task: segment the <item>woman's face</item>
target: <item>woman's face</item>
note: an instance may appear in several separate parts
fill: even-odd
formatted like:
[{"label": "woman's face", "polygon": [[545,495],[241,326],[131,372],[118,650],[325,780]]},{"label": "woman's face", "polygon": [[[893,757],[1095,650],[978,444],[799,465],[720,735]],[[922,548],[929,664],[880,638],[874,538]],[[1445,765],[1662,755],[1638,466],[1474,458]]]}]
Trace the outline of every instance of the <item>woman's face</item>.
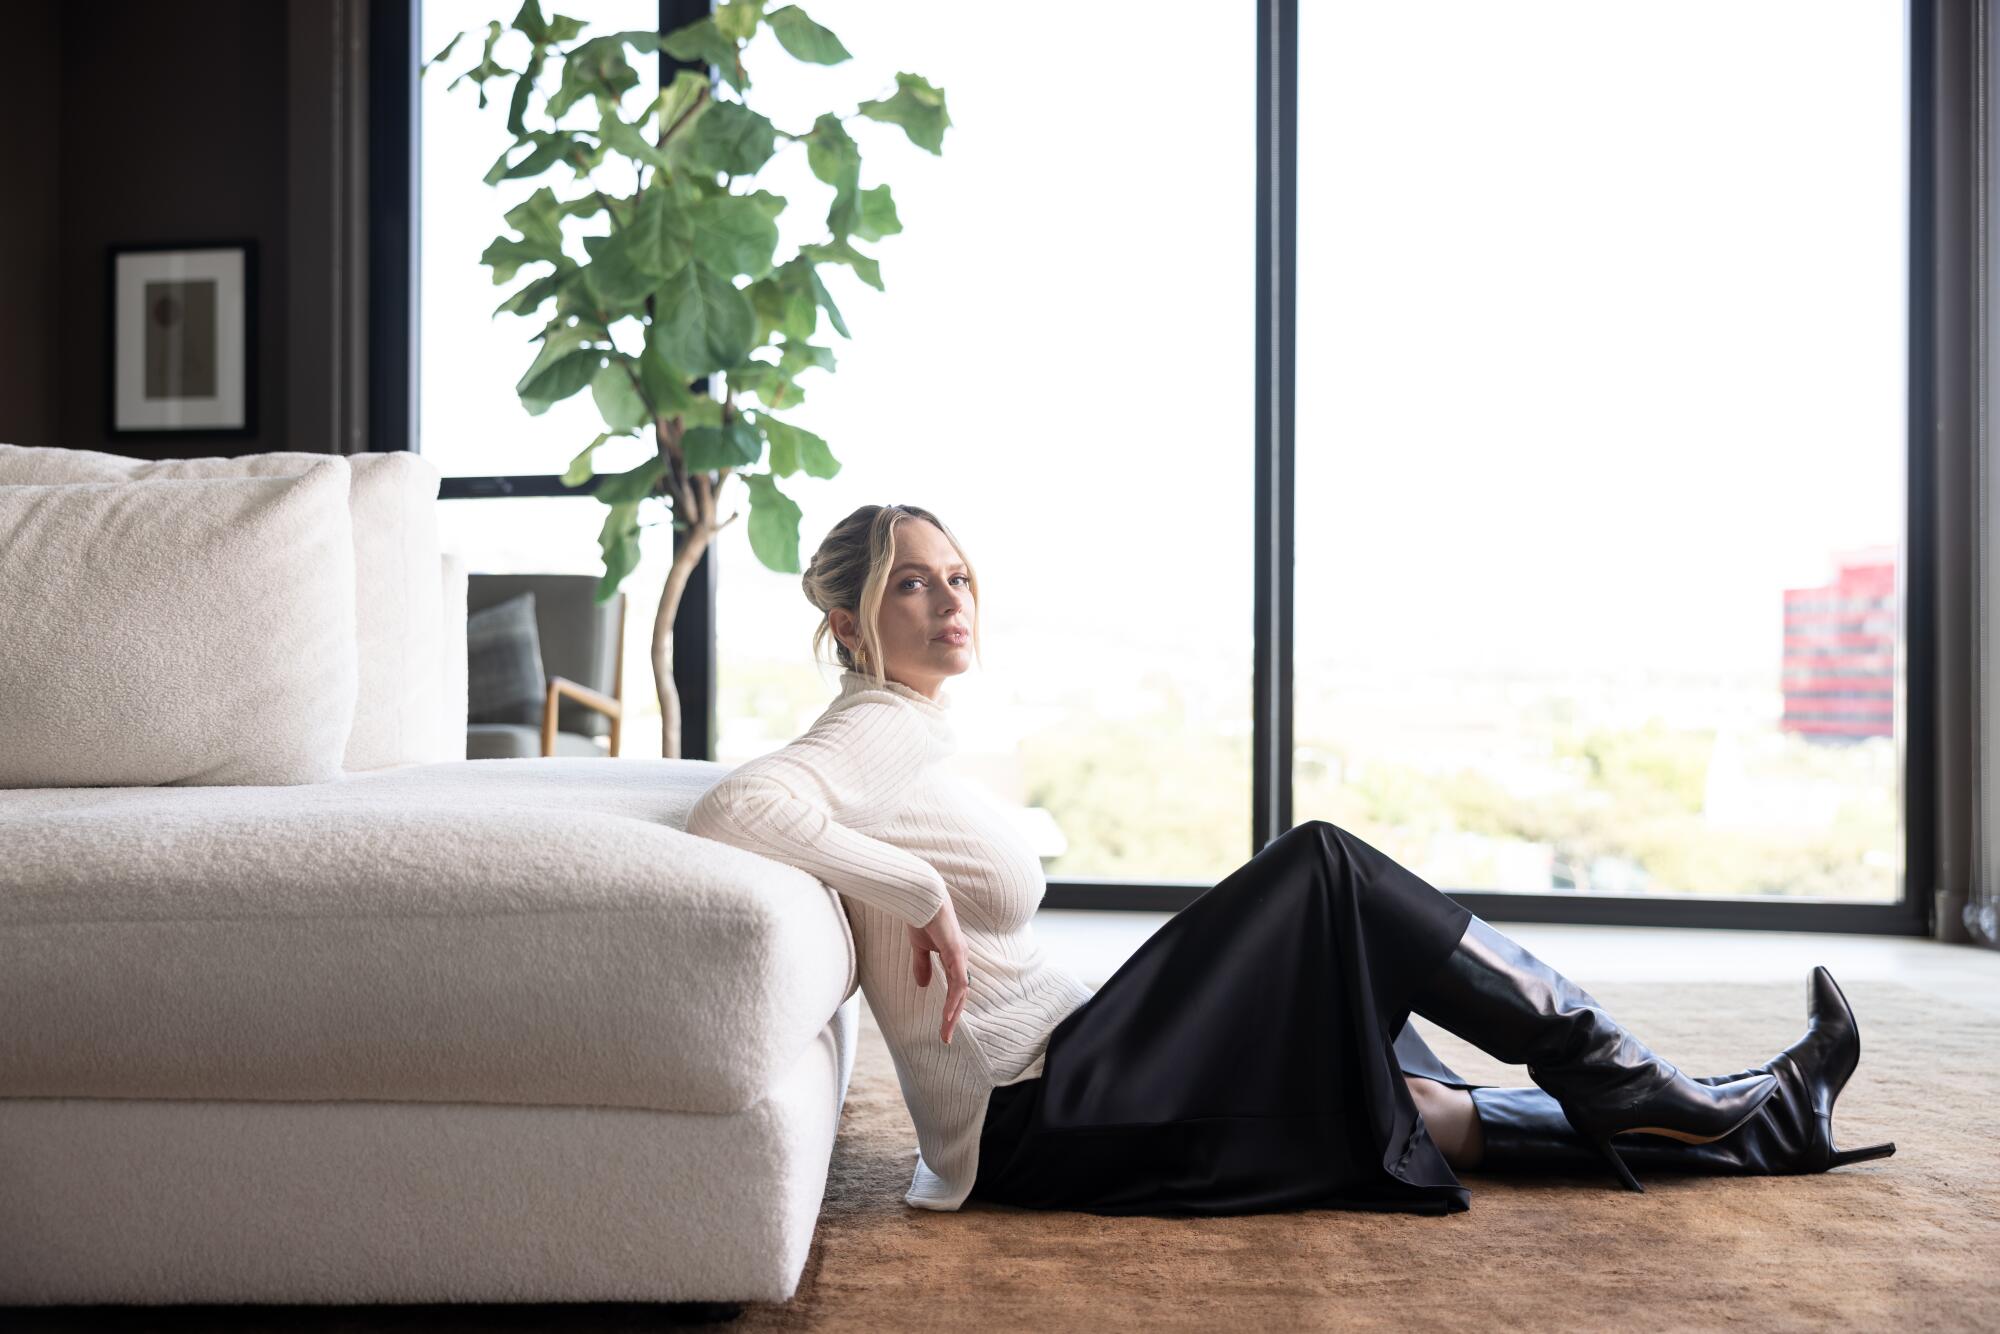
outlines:
[{"label": "woman's face", "polygon": [[[943,681],[967,670],[973,659],[970,636],[974,607],[968,576],[952,544],[934,524],[918,519],[906,519],[895,528],[892,567],[878,615],[884,676],[934,699]],[[832,612],[834,633],[852,649],[858,647],[858,620],[852,611],[839,607]],[[952,630],[964,632],[955,640],[944,636]]]}]

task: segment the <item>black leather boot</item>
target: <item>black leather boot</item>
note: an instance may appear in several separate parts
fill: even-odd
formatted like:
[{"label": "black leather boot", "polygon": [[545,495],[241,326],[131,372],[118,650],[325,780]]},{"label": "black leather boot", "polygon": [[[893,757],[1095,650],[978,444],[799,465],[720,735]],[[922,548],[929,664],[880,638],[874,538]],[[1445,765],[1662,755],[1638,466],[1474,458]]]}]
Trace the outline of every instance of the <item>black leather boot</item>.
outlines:
[{"label": "black leather boot", "polygon": [[1525,1065],[1535,1083],[1553,1095],[1568,1121],[1633,1191],[1644,1190],[1611,1143],[1614,1136],[1638,1133],[1667,1136],[1690,1145],[1715,1142],[1743,1124],[1779,1089],[1779,1078],[1772,1072],[1714,1085],[1698,1083],[1655,1054],[1615,1022],[1595,998],[1475,915],[1449,957],[1419,989],[1410,1008],[1503,1061]]},{"label": "black leather boot", "polygon": [[[1620,1145],[1624,1156],[1633,1166],[1706,1174],[1803,1174],[1893,1155],[1893,1141],[1844,1151],[1835,1149],[1831,1127],[1833,1104],[1859,1061],[1858,1029],[1851,1010],[1827,969],[1820,965],[1809,978],[1809,1025],[1806,1035],[1761,1067],[1735,1075],[1705,1077],[1698,1082],[1724,1084],[1767,1071],[1779,1079],[1779,1090],[1749,1120],[1719,1140],[1697,1145],[1651,1135],[1636,1137]],[[1594,1148],[1574,1130],[1555,1099],[1541,1088],[1470,1088],[1485,1147],[1478,1167],[1467,1170],[1512,1173],[1572,1173],[1597,1164]]]}]

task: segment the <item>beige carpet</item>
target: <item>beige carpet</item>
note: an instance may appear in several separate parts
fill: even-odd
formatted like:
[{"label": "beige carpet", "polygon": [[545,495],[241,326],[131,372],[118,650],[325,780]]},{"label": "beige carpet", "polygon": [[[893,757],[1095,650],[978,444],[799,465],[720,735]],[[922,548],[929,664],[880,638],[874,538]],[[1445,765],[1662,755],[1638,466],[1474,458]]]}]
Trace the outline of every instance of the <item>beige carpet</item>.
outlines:
[{"label": "beige carpet", "polygon": [[[1843,983],[1862,1025],[1863,1059],[1835,1112],[1836,1143],[1848,1147],[1893,1138],[1897,1155],[1811,1177],[1651,1177],[1644,1196],[1610,1188],[1610,1178],[1559,1180],[1466,1174],[1474,1198],[1469,1212],[1432,1218],[1322,1210],[1215,1219],[1114,1218],[973,1204],[957,1214],[912,1210],[902,1203],[916,1144],[885,1046],[868,1015],[817,1235],[798,1294],[788,1305],[750,1305],[727,1329],[944,1330],[1447,1328],[1570,1330],[2000,1328],[2000,1142],[1988,1120],[2000,1103],[2000,1017],[1936,1001],[1899,983]],[[1805,977],[1795,985],[1593,985],[1594,994],[1656,1049],[1695,1073],[1718,1073],[1760,1061],[1804,1031]],[[1468,1078],[1526,1081],[1455,1038],[1423,1025],[1436,1051]]]}]

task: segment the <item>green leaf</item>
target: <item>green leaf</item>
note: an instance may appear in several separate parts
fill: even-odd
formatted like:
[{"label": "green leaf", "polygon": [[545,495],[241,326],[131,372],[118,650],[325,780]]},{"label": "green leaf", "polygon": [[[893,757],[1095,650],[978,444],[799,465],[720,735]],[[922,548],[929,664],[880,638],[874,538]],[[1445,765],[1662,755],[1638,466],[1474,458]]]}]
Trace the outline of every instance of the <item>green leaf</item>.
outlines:
[{"label": "green leaf", "polygon": [[753,282],[746,291],[759,325],[751,346],[761,345],[773,330],[800,340],[810,339],[815,333],[818,316],[812,285],[808,280],[809,265],[797,257],[773,269],[770,274]]},{"label": "green leaf", "polygon": [[703,74],[690,70],[679,70],[669,85],[661,90],[655,104],[661,132],[670,136],[685,128],[681,123],[684,117],[707,100],[709,96],[709,82]]},{"label": "green leaf", "polygon": [[600,117],[598,129],[600,140],[606,147],[631,159],[664,169],[668,167],[667,155],[652,142],[639,126],[623,122],[617,112],[617,103],[600,96],[598,103]]},{"label": "green leaf", "polygon": [[501,180],[535,176],[559,162],[567,160],[569,153],[578,146],[573,135],[560,131],[530,131],[529,140],[537,146],[514,166],[508,166],[508,157],[519,144],[510,145],[493,164],[484,177],[485,184],[496,184]]},{"label": "green leaf", "polygon": [[585,345],[592,335],[582,326],[562,326],[544,335],[541,351],[516,386],[516,392],[532,415],[541,415],[551,405],[579,391],[590,382],[603,362],[604,350]]},{"label": "green leaf", "polygon": [[740,94],[750,85],[740,63],[738,42],[721,31],[712,15],[698,20],[663,36],[659,42],[661,49],[678,60],[699,62],[716,68],[720,77]]},{"label": "green leaf", "polygon": [[439,64],[449,57],[451,53],[465,35],[463,30],[453,36],[449,42],[435,55],[427,62],[425,62],[426,66]]},{"label": "green leaf", "polygon": [[594,493],[597,499],[611,505],[635,503],[653,494],[659,481],[666,474],[667,462],[662,456],[656,454],[629,471],[609,476],[600,481]]},{"label": "green leaf", "polygon": [[719,401],[702,394],[693,397],[691,402],[679,413],[685,425],[691,428],[695,426],[721,426],[722,405]]},{"label": "green leaf", "polygon": [[639,501],[611,504],[598,536],[606,570],[599,582],[596,598],[599,602],[607,600],[640,561],[639,530],[636,517]]},{"label": "green leaf", "polygon": [[592,394],[603,420],[614,433],[628,434],[651,425],[651,415],[633,379],[638,363],[632,358],[614,353],[591,380]]},{"label": "green leaf", "polygon": [[832,65],[851,58],[851,54],[831,31],[816,23],[795,5],[787,5],[766,15],[765,19],[782,46],[796,58],[809,63]]},{"label": "green leaf", "polygon": [[768,413],[759,413],[758,422],[770,443],[771,470],[774,475],[787,476],[801,468],[812,477],[826,479],[837,475],[841,465],[833,457],[825,440],[812,432],[779,420]]},{"label": "green leaf", "polygon": [[675,276],[683,270],[693,253],[694,225],[691,216],[670,191],[655,187],[646,190],[640,198],[637,210],[619,237],[619,244],[633,268],[658,280]]},{"label": "green leaf", "polygon": [[840,263],[849,265],[860,279],[878,290],[884,290],[878,261],[854,248],[844,237],[832,243],[811,244],[800,247],[800,255],[814,263]]},{"label": "green leaf", "polygon": [[919,75],[898,72],[898,91],[891,99],[864,101],[857,107],[858,113],[878,121],[900,125],[912,143],[940,155],[944,131],[951,123],[945,105],[944,93]]},{"label": "green leaf", "polygon": [[594,474],[592,460],[595,451],[615,435],[611,431],[600,434],[572,459],[560,480],[567,486],[580,486],[588,482]]},{"label": "green leaf", "polygon": [[858,145],[846,131],[841,120],[831,113],[824,113],[817,118],[812,129],[805,137],[809,167],[818,179],[839,189],[852,189],[858,180],[860,157]]},{"label": "green leaf", "polygon": [[545,41],[547,25],[542,16],[538,0],[525,0],[511,26],[527,35],[532,41],[539,42]]},{"label": "green leaf", "polygon": [[700,169],[738,175],[754,173],[771,157],[775,147],[775,128],[766,117],[738,103],[712,100],[694,121],[689,134],[687,153],[691,161]]},{"label": "green leaf", "polygon": [[868,241],[876,241],[903,231],[888,184],[884,184],[859,193],[858,219],[852,229],[854,234]]},{"label": "green leaf", "polygon": [[582,267],[570,264],[535,279],[518,290],[495,308],[493,315],[508,313],[531,317],[542,304],[583,273]]},{"label": "green leaf", "polygon": [[861,160],[858,146],[845,130],[840,119],[827,112],[817,119],[812,130],[806,137],[808,163],[817,178],[835,187],[835,195],[827,216],[829,228],[835,237],[845,236],[859,222],[857,194]]},{"label": "green leaf", "polygon": [[835,356],[831,348],[816,346],[802,340],[786,339],[781,345],[780,369],[788,375],[795,377],[806,369],[817,368],[832,372],[835,368]]},{"label": "green leaf", "polygon": [[841,336],[851,338],[851,335],[832,297],[811,265],[807,263],[806,271],[815,303],[824,309],[832,325]]},{"label": "green leaf", "polygon": [[537,262],[551,262],[541,246],[503,236],[495,238],[481,255],[480,262],[493,268],[493,285],[503,285],[513,280],[522,265]]},{"label": "green leaf", "polygon": [[747,297],[726,278],[697,263],[690,263],[678,274],[668,280],[657,290],[654,320],[660,328],[659,350],[670,362],[693,376],[708,374],[741,361],[752,345],[754,314]]},{"label": "green leaf", "polygon": [[724,467],[738,468],[755,464],[762,451],[763,439],[749,422],[739,415],[724,424],[693,426],[683,434],[682,445],[688,469],[692,472],[712,472]]},{"label": "green leaf", "polygon": [[739,197],[750,200],[758,206],[765,216],[774,220],[782,213],[787,203],[786,198],[764,189],[759,189]]},{"label": "green leaf", "polygon": [[580,34],[587,25],[584,20],[560,14],[551,16],[547,33],[547,40],[552,43],[561,43],[570,41]]},{"label": "green leaf", "polygon": [[519,139],[526,137],[525,113],[531,96],[544,63],[542,48],[538,46],[531,58],[528,68],[516,78],[506,123],[508,130]]},{"label": "green leaf", "polygon": [[735,395],[752,394],[767,408],[794,407],[804,404],[806,394],[778,366],[759,360],[751,360],[728,370],[727,375],[731,393]]},{"label": "green leaf", "polygon": [[578,101],[587,96],[603,94],[616,101],[641,81],[627,59],[624,50],[624,33],[615,33],[587,40],[568,51],[563,61],[561,86],[547,103],[547,113],[552,121],[559,120]]},{"label": "green leaf", "polygon": [[560,255],[563,238],[561,229],[562,207],[549,187],[543,186],[504,214],[505,221],[519,232],[525,240],[543,245],[554,255]]},{"label": "green leaf", "polygon": [[537,0],[526,0],[512,25],[538,44],[551,44],[569,41],[579,34],[586,25],[583,21],[558,13],[544,23]]},{"label": "green leaf", "polygon": [[740,274],[755,278],[769,272],[780,234],[774,220],[756,201],[746,196],[722,195],[704,201],[688,210],[693,229],[693,257],[719,274]]},{"label": "green leaf", "polygon": [[772,476],[785,477],[799,470],[797,440],[777,431],[770,430],[775,420],[760,412],[757,421],[759,428],[765,432],[769,445],[769,452],[766,465]]},{"label": "green leaf", "polygon": [[760,334],[751,345],[761,344],[771,331],[800,340],[811,338],[820,323],[820,310],[826,310],[826,316],[843,338],[849,338],[848,329],[832,296],[804,254],[797,254],[749,286],[750,305],[762,323]]},{"label": "green leaf", "polygon": [[717,29],[725,36],[734,40],[747,40],[751,38],[763,13],[766,0],[727,0],[715,8],[714,19]]},{"label": "green leaf", "polygon": [[510,68],[499,64],[492,59],[493,49],[505,30],[500,23],[496,20],[489,22],[481,62],[471,69],[463,72],[446,87],[447,94],[461,82],[470,77],[478,87],[479,93],[477,107],[482,110],[489,104],[485,84],[488,79],[515,72]]},{"label": "green leaf", "polygon": [[640,359],[641,380],[647,396],[662,417],[683,414],[699,400],[689,385],[693,377],[672,363],[659,348],[665,331],[656,319],[647,325],[644,346]]},{"label": "green leaf", "polygon": [[659,277],[639,269],[632,261],[628,241],[629,231],[609,235],[584,237],[583,243],[592,261],[582,269],[592,293],[602,305],[643,305],[644,299],[657,285]]},{"label": "green leaf", "polygon": [[799,573],[801,569],[798,556],[800,522],[802,515],[798,506],[780,491],[774,478],[767,474],[744,474],[744,480],[749,489],[752,506],[747,534],[752,548],[766,567],[781,573]]}]

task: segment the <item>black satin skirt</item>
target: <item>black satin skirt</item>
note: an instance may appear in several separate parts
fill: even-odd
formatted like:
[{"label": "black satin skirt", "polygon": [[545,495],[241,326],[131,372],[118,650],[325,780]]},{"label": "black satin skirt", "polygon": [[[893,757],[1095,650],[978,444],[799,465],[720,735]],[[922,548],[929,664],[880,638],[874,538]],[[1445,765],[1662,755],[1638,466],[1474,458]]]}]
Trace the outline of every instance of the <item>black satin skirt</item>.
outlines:
[{"label": "black satin skirt", "polygon": [[1118,1214],[1234,1214],[1318,1207],[1437,1214],[1466,1210],[1470,1199],[1424,1127],[1402,1076],[1407,1072],[1468,1088],[1408,1026],[1412,997],[1452,951],[1473,914],[1361,839],[1323,820],[1290,829],[1168,921],[1092,997],[1052,1029],[1042,1075],[992,1090],[971,1197],[1019,1206]]}]

